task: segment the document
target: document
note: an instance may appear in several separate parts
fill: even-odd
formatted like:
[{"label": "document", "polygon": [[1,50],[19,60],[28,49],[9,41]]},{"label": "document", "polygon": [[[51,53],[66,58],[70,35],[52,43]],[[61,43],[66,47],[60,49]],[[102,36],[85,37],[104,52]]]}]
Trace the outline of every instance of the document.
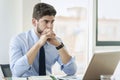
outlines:
[{"label": "document", "polygon": [[27,79],[31,80],[54,80],[49,76],[32,76]]},{"label": "document", "polygon": [[75,75],[71,76],[67,76],[57,77],[58,80],[81,80],[83,79],[79,76]]},{"label": "document", "polygon": [[27,80],[27,78],[17,77],[12,77],[12,80]]},{"label": "document", "polygon": [[27,80],[27,78],[17,77],[6,77],[8,78],[4,78],[0,79],[1,80]]}]

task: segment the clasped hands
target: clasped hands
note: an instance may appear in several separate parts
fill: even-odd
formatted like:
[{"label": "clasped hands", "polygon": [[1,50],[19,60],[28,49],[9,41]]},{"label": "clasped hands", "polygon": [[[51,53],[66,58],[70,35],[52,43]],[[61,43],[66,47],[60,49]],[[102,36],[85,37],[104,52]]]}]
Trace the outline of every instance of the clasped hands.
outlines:
[{"label": "clasped hands", "polygon": [[45,42],[48,42],[53,45],[57,47],[58,45],[59,47],[60,43],[56,38],[56,35],[52,29],[45,29],[40,35],[40,40],[39,40],[42,46],[43,44],[44,46]]}]

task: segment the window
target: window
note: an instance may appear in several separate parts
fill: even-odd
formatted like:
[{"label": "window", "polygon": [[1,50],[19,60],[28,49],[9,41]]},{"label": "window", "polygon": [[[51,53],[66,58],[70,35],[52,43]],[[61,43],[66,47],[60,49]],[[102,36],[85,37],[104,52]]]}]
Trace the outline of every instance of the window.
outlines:
[{"label": "window", "polygon": [[96,30],[97,28],[96,33],[97,31],[96,38],[96,45],[99,46],[119,46],[120,44],[120,9],[119,11],[120,3],[119,5],[120,1],[120,0],[97,0],[97,25],[95,26],[97,26]]},{"label": "window", "polygon": [[[57,36],[61,38],[66,46],[66,47],[71,55],[74,56],[75,56],[76,61],[78,69],[77,72],[77,74],[82,74],[85,69],[86,63],[87,65],[88,51],[88,15],[87,17],[88,13],[88,1],[90,0],[41,0],[41,2],[43,2],[48,3],[53,5],[57,11],[56,19],[54,25],[54,31],[56,32]],[[53,73],[56,74],[62,74],[60,70],[60,66],[56,63],[55,67],[54,65],[53,68]]]}]

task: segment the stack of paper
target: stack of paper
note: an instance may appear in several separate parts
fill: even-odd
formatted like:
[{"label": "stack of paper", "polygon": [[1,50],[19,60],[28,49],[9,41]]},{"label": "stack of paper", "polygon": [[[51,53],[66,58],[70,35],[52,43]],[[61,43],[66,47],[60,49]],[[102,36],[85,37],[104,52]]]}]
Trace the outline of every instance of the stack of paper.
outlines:
[{"label": "stack of paper", "polygon": [[0,79],[1,80],[27,80],[27,78],[17,77],[8,77]]},{"label": "stack of paper", "polygon": [[64,76],[58,77],[58,80],[82,80],[82,78],[76,75],[72,75],[74,76]]},{"label": "stack of paper", "polygon": [[27,80],[27,78],[17,77],[12,77],[12,80]]},{"label": "stack of paper", "polygon": [[27,79],[31,80],[51,80],[53,79],[49,76],[32,76]]}]

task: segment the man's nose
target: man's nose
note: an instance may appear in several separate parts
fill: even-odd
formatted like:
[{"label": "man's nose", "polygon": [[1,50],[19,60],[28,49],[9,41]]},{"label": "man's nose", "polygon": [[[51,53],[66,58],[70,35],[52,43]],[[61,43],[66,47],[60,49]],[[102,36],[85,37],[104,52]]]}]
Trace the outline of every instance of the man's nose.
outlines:
[{"label": "man's nose", "polygon": [[53,27],[53,24],[49,23],[48,23],[47,27],[50,29],[54,28]]}]

